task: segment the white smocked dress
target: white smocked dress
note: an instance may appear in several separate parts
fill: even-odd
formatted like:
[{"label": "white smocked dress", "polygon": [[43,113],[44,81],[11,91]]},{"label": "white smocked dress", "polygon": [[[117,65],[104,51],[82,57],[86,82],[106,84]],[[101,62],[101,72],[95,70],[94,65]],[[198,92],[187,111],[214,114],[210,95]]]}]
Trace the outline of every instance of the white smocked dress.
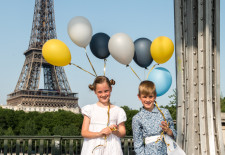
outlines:
[{"label": "white smocked dress", "polygon": [[[98,145],[104,145],[105,143],[105,139],[103,138],[93,138],[95,139],[84,138],[84,140],[81,155],[123,155],[122,151],[120,138],[113,134],[110,134],[107,139],[106,147],[97,147],[92,154],[92,150]],[[93,105],[88,105],[84,106],[81,110],[82,114],[85,115],[90,118],[90,120],[89,131],[94,132],[100,132],[103,128],[107,127],[108,117],[108,108],[104,108],[99,106],[96,104],[91,104]],[[115,107],[110,108],[110,118],[109,125],[115,124],[118,125],[121,123],[126,121],[126,115],[125,111],[121,108],[117,106],[113,106]]]}]

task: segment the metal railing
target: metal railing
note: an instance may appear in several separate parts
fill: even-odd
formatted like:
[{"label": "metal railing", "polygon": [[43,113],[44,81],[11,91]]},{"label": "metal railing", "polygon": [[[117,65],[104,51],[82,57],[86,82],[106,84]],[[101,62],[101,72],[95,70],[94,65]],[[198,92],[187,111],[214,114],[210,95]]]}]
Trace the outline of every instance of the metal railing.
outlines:
[{"label": "metal railing", "polygon": [[[0,154],[3,155],[34,155],[79,155],[81,152],[83,142],[83,138],[80,136],[0,136]],[[133,138],[131,137],[124,137],[126,138],[121,138],[122,147],[124,155],[134,155],[133,146]]]},{"label": "metal railing", "polygon": [[19,96],[35,96],[33,95],[40,97],[50,96],[53,97],[57,97],[72,98],[78,98],[78,94],[76,93],[70,93],[55,91],[47,90],[43,90],[39,89],[41,90],[20,90],[12,93],[7,96],[7,99],[13,98]]}]

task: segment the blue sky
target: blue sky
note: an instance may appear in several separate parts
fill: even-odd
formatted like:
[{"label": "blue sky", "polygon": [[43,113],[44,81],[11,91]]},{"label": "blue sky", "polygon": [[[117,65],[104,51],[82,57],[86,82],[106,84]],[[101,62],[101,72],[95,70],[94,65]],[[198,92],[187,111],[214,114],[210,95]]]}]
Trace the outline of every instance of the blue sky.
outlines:
[{"label": "blue sky", "polygon": [[[64,1],[60,0],[55,0],[55,14],[57,38],[65,43],[69,47],[72,57],[72,62],[80,66],[89,71],[93,71],[87,59],[83,48],[79,47],[71,41],[67,33],[67,24],[74,16],[85,16],[90,22],[93,29],[93,34],[103,32],[111,36],[120,32],[128,34],[134,42],[137,38],[145,37],[152,41],[159,36],[166,36],[172,39],[174,43],[174,9],[172,0],[160,0],[126,1],[116,0],[112,1],[100,0],[96,1],[86,0],[79,1],[69,0]],[[9,0],[1,2],[0,9],[0,18],[1,22],[0,27],[0,70],[1,74],[0,79],[0,104],[6,104],[7,94],[13,92],[15,88],[25,60],[25,56],[23,54],[28,48],[30,37],[33,18],[35,0]],[[119,63],[110,55],[107,60],[106,72],[106,76],[116,81],[116,85],[113,88],[111,102],[119,106],[128,106],[134,109],[138,109],[142,106],[137,97],[138,87],[140,81],[128,67]],[[67,65],[65,70],[71,89],[79,94],[79,102],[80,108],[88,104],[92,104],[97,101],[97,97],[88,89],[88,85],[93,82],[94,77],[74,66]],[[224,43],[225,39],[224,29],[225,25],[225,2],[221,0],[221,35],[220,51],[221,61],[220,71],[221,83],[221,93],[225,96],[225,68],[225,60],[225,47]],[[170,60],[160,66],[169,70],[173,79],[171,88],[167,93],[157,99],[159,105],[165,105],[169,103],[168,96],[172,94],[172,90],[176,88],[175,63],[175,52]],[[88,45],[87,52],[98,75],[103,75],[103,61],[95,57],[91,52]],[[143,81],[145,80],[148,72],[149,71],[137,66],[133,60],[130,65]],[[154,61],[149,68],[150,69],[155,63]],[[39,88],[43,87],[42,83]]]}]

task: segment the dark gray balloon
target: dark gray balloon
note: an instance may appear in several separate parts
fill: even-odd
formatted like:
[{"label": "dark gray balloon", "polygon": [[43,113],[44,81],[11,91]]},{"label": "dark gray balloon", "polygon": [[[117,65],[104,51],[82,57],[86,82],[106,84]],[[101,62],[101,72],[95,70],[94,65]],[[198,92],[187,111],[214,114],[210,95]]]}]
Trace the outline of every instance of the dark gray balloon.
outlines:
[{"label": "dark gray balloon", "polygon": [[136,42],[134,42],[135,48],[135,52],[133,60],[137,63],[136,64],[140,66],[141,67],[146,68],[152,63],[153,59],[151,55],[150,48],[152,42],[149,39],[145,38],[140,38],[134,41]]},{"label": "dark gray balloon", "polygon": [[108,57],[110,54],[108,48],[108,43],[110,38],[107,34],[103,33],[96,33],[92,38],[90,43],[90,47],[91,51],[96,57],[100,59],[104,59]]}]

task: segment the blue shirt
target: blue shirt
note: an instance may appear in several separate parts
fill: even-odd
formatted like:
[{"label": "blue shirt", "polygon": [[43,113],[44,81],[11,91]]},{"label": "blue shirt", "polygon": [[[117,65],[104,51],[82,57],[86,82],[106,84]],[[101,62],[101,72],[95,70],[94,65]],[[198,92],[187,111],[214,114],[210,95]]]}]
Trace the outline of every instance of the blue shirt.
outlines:
[{"label": "blue shirt", "polygon": [[[155,105],[151,113],[143,108],[132,118],[132,126],[134,142],[134,149],[137,155],[167,155],[167,147],[164,141],[158,141],[156,144],[155,142],[144,145],[144,139],[147,137],[153,136],[160,135],[162,131],[162,128],[160,127],[161,123],[164,119],[162,115],[156,106]],[[160,108],[169,124],[169,128],[171,129],[173,133],[174,139],[176,139],[177,133],[175,129],[174,128],[174,124],[171,116],[168,110],[163,108]]]}]

